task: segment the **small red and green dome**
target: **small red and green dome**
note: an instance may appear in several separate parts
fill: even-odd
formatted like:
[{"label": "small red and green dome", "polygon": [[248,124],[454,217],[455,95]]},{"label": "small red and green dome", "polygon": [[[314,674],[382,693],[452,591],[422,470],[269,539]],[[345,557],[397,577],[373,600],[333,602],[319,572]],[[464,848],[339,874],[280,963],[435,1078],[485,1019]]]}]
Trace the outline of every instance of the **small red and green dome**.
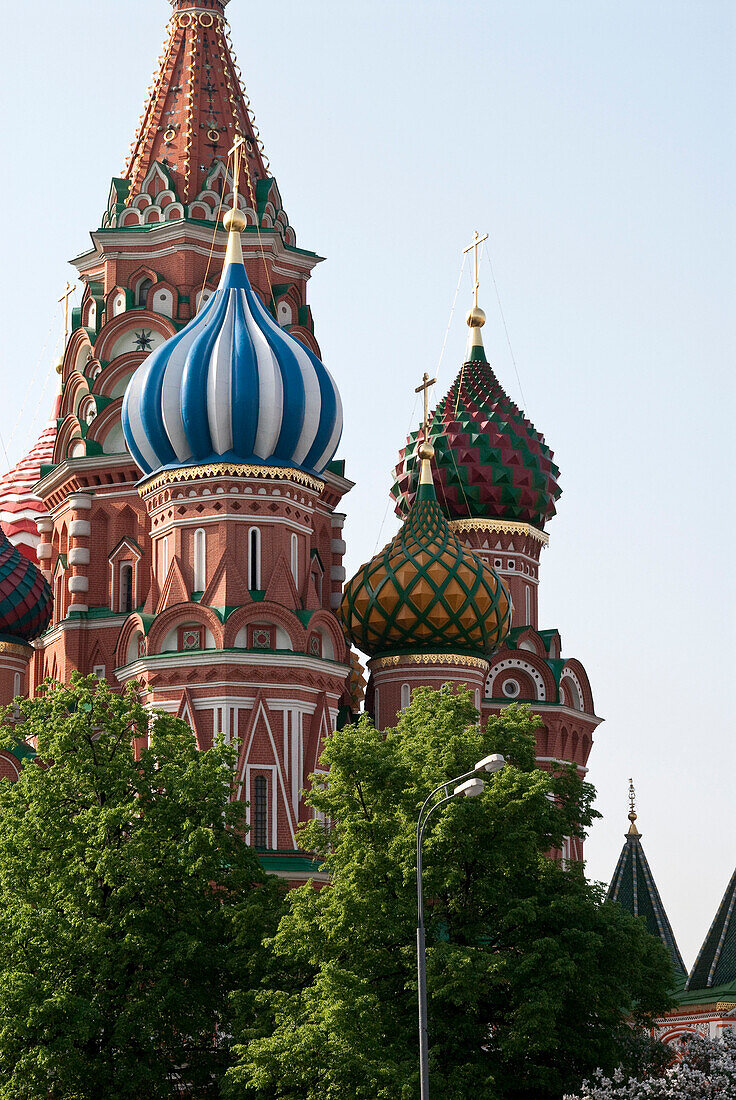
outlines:
[{"label": "small red and green dome", "polygon": [[51,618],[53,601],[50,587],[37,567],[12,544],[0,527],[0,639],[13,641],[29,642],[40,635],[47,627]]},{"label": "small red and green dome", "polygon": [[[482,344],[478,343],[472,349],[450,390],[433,413],[428,435],[436,455],[433,466],[434,482],[438,501],[449,519],[497,519],[527,523],[541,530],[555,512],[555,502],[562,493],[557,481],[559,471],[542,436],[503,390],[486,358]],[[418,479],[417,450],[421,433],[415,431],[409,436],[394,472],[395,480],[391,491],[398,516],[407,515],[415,498]]]},{"label": "small red and green dome", "polygon": [[394,539],[356,574],[346,586],[340,612],[347,635],[358,648],[373,657],[409,653],[454,653],[488,657],[506,637],[510,626],[510,597],[496,572],[463,545],[450,528],[435,495],[427,457],[420,487],[406,520]]}]

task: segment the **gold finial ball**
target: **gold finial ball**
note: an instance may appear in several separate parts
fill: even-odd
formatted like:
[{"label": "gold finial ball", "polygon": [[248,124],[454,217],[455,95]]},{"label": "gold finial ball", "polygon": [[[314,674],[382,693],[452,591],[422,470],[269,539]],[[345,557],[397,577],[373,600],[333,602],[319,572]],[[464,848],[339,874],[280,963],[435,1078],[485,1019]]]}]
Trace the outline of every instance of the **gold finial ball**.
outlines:
[{"label": "gold finial ball", "polygon": [[57,374],[61,375],[63,371],[63,358],[60,357],[55,365],[55,370]]},{"label": "gold finial ball", "polygon": [[240,210],[232,209],[227,212],[223,218],[223,226],[227,231],[243,232],[246,227],[247,221],[244,213]]},{"label": "gold finial ball", "polygon": [[434,448],[429,442],[422,442],[418,449],[418,455],[421,460],[430,460],[434,458],[435,452]]},{"label": "gold finial ball", "polygon": [[479,328],[483,327],[486,321],[486,316],[484,311],[478,306],[473,306],[468,312],[466,316],[466,322],[469,327],[474,328]]}]

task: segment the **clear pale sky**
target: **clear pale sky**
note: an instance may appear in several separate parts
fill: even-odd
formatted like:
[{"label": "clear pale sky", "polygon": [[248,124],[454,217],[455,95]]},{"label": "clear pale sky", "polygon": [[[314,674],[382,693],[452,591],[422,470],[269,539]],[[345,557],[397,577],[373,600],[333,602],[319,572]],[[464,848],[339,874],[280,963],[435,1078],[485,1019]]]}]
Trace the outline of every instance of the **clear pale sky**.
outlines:
[{"label": "clear pale sky", "polygon": [[[397,529],[387,498],[395,456],[417,414],[413,391],[423,372],[437,369],[465,247],[476,228],[491,235],[490,252],[516,365],[516,375],[486,259],[482,266],[481,303],[487,311],[486,348],[504,386],[546,436],[561,468],[563,493],[542,560],[539,625],[561,629],[564,652],[585,662],[602,724],[589,763],[602,815],[587,846],[590,876],[608,881],[624,838],[628,775],[635,777],[644,847],[687,964],[691,965],[736,862],[733,690],[735,593],[733,580],[734,260],[734,154],[736,7],[731,0],[415,0],[405,5],[373,0],[283,0],[276,6],[233,0],[228,9],[237,57],[298,243],[330,259],[315,271],[309,294],[323,355],[342,391],[347,417],[341,452],[356,487],[346,500],[349,574]],[[2,99],[2,209],[0,433],[13,462],[28,448],[48,414],[56,380],[50,369],[62,324],[56,300],[73,272],[64,262],[85,249],[105,207],[110,178],[122,168],[171,11],[166,0],[37,1],[6,6]],[[434,396],[441,398],[461,363],[470,283],[466,269]]]}]

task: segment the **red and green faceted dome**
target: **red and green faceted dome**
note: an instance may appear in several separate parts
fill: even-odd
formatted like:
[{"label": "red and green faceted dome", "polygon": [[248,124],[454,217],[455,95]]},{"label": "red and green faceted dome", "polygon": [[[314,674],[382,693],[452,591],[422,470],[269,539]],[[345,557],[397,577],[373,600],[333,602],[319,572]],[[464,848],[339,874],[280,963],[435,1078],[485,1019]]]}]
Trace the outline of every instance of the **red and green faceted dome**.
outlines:
[{"label": "red and green faceted dome", "polygon": [[361,650],[373,657],[406,653],[456,653],[487,657],[504,641],[510,626],[510,598],[500,578],[483,560],[464,547],[450,527],[435,496],[432,484],[422,485],[400,531],[382,551],[361,568],[346,586],[339,614],[348,637]]},{"label": "red and green faceted dome", "polygon": [[53,603],[51,589],[38,568],[13,546],[0,527],[0,637],[12,641],[29,642],[39,636],[47,627],[51,619]]},{"label": "red and green faceted dome", "polygon": [[[428,438],[436,451],[433,472],[437,498],[449,519],[500,519],[527,523],[539,529],[555,514],[555,502],[562,493],[557,481],[559,470],[542,436],[503,390],[486,358],[482,347],[473,347],[471,359],[464,364],[449,392],[433,412]],[[407,515],[415,496],[418,479],[417,448],[422,432],[414,432],[409,436],[394,472],[395,480],[391,491],[398,516]]]}]

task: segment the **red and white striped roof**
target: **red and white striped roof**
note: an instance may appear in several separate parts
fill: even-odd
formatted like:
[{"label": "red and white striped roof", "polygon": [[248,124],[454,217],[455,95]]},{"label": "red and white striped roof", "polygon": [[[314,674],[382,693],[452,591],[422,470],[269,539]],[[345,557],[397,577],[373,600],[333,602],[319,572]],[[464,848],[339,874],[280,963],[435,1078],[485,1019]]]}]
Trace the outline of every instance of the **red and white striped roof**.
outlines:
[{"label": "red and white striped roof", "polygon": [[52,462],[60,400],[60,395],[56,400],[51,419],[44,428],[32,449],[9,471],[0,478],[0,522],[10,541],[31,561],[36,562],[36,548],[39,542],[36,519],[47,513],[42,500],[33,494],[32,489],[41,477],[41,466]]}]

